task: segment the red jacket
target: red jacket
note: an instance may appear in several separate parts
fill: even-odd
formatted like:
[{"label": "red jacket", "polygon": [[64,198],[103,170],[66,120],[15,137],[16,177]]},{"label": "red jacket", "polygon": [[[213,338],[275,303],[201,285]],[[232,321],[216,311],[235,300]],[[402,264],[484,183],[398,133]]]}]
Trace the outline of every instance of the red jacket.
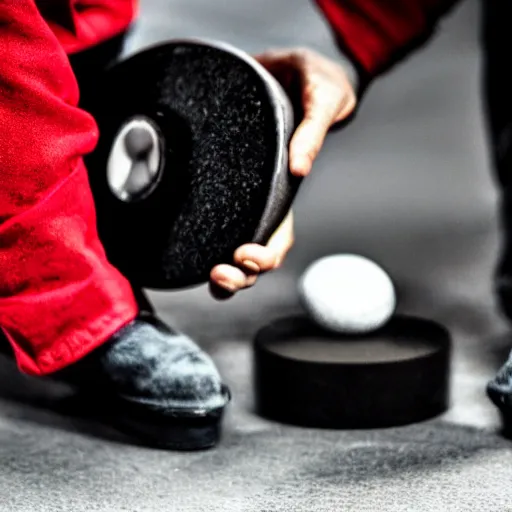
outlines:
[{"label": "red jacket", "polygon": [[370,79],[386,69],[410,50],[425,40],[432,32],[438,20],[458,0],[316,0],[332,26],[342,48]]},{"label": "red jacket", "polygon": [[[127,28],[136,15],[136,2],[132,0],[0,0],[0,325],[11,342],[21,369],[32,374],[50,373],[72,363],[102,343],[137,314],[137,307],[129,283],[108,263],[97,235],[93,202],[82,157],[94,148],[98,135],[94,120],[78,107],[78,88],[66,55],[85,49],[113,36]],[[440,14],[453,4],[455,0],[316,0],[333,27],[343,48],[370,78],[386,68],[412,44],[429,34]]]},{"label": "red jacket", "polygon": [[[373,76],[386,68],[405,52],[429,36],[438,18],[458,0],[315,0],[331,24],[342,46],[361,68]],[[73,53],[102,41],[122,31],[136,17],[138,0],[36,0],[36,4],[67,53]]]}]

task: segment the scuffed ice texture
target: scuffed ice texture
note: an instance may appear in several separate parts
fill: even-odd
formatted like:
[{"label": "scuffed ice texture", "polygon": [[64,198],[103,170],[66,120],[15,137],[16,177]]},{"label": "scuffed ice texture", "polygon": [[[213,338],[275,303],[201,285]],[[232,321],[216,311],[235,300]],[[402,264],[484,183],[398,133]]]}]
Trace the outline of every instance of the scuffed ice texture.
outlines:
[{"label": "scuffed ice texture", "polygon": [[103,371],[122,395],[136,400],[150,402],[166,408],[187,409],[212,409],[224,406],[226,401],[223,395],[221,378],[211,358],[205,353],[189,338],[183,334],[173,332],[162,325],[148,322],[143,319],[137,319],[117,334],[101,356],[101,366]]}]

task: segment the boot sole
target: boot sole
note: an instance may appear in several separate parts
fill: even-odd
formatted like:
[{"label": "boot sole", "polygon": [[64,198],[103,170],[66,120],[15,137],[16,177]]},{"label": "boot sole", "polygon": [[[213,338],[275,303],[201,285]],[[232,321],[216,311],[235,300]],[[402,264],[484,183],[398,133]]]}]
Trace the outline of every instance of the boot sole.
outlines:
[{"label": "boot sole", "polygon": [[115,397],[110,401],[113,413],[108,414],[111,424],[116,428],[126,434],[142,441],[147,445],[170,450],[185,451],[194,451],[212,448],[220,441],[222,429],[222,420],[225,408],[232,398],[228,386],[223,386],[224,405],[213,409],[183,410],[175,409],[157,405],[150,405],[146,403]]}]

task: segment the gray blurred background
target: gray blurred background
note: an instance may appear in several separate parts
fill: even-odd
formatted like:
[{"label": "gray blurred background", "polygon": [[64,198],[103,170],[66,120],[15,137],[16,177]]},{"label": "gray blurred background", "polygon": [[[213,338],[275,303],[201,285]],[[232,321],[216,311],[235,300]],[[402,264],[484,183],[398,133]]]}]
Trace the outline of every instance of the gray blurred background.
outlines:
[{"label": "gray blurred background", "polygon": [[[162,316],[190,334],[213,355],[236,397],[226,419],[224,439],[217,449],[204,453],[176,454],[132,446],[113,431],[91,420],[61,412],[53,406],[66,392],[64,388],[18,375],[12,363],[0,359],[0,511],[162,511],[320,512],[343,511],[512,511],[512,445],[498,434],[499,419],[484,395],[485,384],[506,356],[512,342],[508,328],[496,312],[491,289],[491,275],[500,244],[496,224],[496,195],[489,169],[480,92],[479,5],[469,0],[445,20],[431,43],[372,86],[355,122],[342,132],[331,134],[295,205],[297,242],[284,267],[227,303],[214,303],[204,287],[184,292],[151,294]],[[446,323],[455,339],[451,410],[441,418],[408,427],[371,431],[318,431],[284,426],[260,419],[252,411],[251,366],[251,339],[257,329],[271,320],[299,310],[295,286],[297,277],[313,259],[334,252],[357,252],[374,259],[389,270],[399,289],[400,311],[419,314]],[[327,25],[311,2],[300,0],[142,0],[141,18],[131,41],[131,50],[171,37],[198,36],[222,39],[251,52],[277,46],[307,45],[337,58]]]}]

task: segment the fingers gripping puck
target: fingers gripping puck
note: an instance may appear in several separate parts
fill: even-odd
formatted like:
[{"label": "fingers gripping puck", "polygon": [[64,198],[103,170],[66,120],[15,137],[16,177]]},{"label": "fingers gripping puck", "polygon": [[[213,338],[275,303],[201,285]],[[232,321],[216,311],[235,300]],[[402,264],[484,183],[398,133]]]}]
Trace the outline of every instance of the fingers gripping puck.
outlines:
[{"label": "fingers gripping puck", "polygon": [[96,208],[98,231],[110,262],[136,286],[158,289],[175,289],[205,283],[215,265],[233,263],[234,250],[247,243],[266,244],[289,210],[300,181],[291,174],[288,167],[288,143],[294,127],[293,108],[287,96],[275,79],[251,56],[225,43],[201,40],[174,40],[142,51],[111,67],[104,76],[90,111],[97,121],[100,137],[95,151],[87,157],[87,166]]}]

